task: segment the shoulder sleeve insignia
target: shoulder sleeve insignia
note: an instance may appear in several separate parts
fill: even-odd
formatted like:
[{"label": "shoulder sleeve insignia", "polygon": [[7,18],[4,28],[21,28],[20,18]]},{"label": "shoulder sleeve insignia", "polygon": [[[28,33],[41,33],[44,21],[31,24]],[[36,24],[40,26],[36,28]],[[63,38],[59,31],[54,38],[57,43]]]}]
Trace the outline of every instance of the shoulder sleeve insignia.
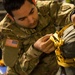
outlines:
[{"label": "shoulder sleeve insignia", "polygon": [[8,39],[6,39],[5,44],[5,46],[8,46],[17,48],[18,46],[18,42],[19,44],[18,40]]}]

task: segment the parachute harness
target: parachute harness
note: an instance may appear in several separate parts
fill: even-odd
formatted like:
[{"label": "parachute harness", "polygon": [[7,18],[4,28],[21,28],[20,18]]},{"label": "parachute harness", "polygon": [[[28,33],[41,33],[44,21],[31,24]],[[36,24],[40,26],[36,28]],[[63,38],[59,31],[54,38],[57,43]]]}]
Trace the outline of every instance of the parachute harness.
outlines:
[{"label": "parachute harness", "polygon": [[71,23],[72,24],[67,25],[62,29],[58,32],[57,30],[53,35],[54,36],[50,36],[50,40],[52,40],[53,41],[56,48],[55,52],[57,60],[58,65],[62,66],[63,67],[72,67],[70,66],[75,67],[75,58],[70,58],[72,59],[66,58],[65,59],[62,55],[62,50],[61,52],[60,47],[64,44],[64,40],[60,37],[62,36],[64,31],[69,27],[73,25],[74,27],[75,25],[75,24]]}]

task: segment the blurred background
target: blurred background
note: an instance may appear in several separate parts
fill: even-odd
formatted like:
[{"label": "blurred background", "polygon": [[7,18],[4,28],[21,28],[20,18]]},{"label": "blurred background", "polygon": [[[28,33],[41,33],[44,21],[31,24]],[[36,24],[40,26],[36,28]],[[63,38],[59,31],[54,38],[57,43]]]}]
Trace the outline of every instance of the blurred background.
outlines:
[{"label": "blurred background", "polygon": [[0,22],[2,20],[6,13],[6,12],[3,7],[2,2],[2,0],[0,0]]}]

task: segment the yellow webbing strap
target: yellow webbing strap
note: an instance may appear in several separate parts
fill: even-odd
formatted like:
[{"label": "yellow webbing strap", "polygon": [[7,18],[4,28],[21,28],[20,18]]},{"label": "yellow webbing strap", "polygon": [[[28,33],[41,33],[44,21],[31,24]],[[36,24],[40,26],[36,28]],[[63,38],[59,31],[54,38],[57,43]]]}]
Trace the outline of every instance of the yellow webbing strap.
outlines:
[{"label": "yellow webbing strap", "polygon": [[75,24],[72,23],[66,26],[58,32],[57,30],[53,35],[54,36],[49,37],[51,38],[49,39],[53,41],[56,48],[55,52],[57,59],[57,61],[59,65],[64,67],[68,67],[72,66],[75,67],[75,58],[69,59],[65,59],[62,55],[60,48],[63,44],[64,42],[63,38],[62,40],[61,37],[63,34],[63,33],[69,26],[74,25],[75,27]]},{"label": "yellow webbing strap", "polygon": [[4,64],[3,60],[0,60],[0,66],[4,66]]}]

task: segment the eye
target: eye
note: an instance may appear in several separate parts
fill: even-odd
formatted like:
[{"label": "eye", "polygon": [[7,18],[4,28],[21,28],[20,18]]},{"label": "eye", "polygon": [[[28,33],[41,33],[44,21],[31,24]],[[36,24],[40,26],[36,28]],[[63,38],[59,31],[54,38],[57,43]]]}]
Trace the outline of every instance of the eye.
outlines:
[{"label": "eye", "polygon": [[26,18],[27,17],[23,17],[18,20],[22,21],[26,19]]},{"label": "eye", "polygon": [[30,15],[34,13],[34,9],[33,7],[30,13]]},{"label": "eye", "polygon": [[20,21],[22,21],[26,18],[21,18]]}]

